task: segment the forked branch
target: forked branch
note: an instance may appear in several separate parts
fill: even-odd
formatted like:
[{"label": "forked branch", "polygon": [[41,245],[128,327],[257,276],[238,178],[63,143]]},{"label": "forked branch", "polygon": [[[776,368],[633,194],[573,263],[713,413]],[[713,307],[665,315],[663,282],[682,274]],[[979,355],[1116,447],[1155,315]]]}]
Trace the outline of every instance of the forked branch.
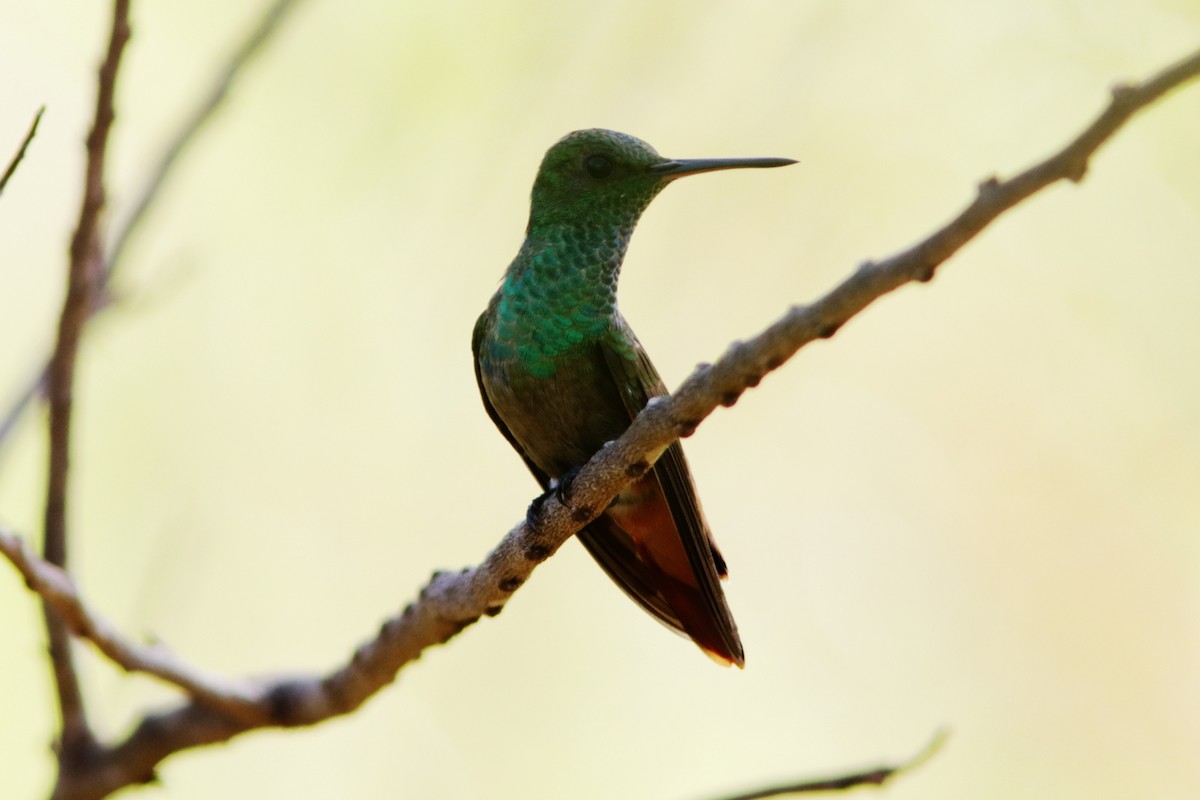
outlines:
[{"label": "forked branch", "polygon": [[[90,307],[90,313],[94,315],[110,307],[113,301],[109,288],[123,262],[128,242],[134,237],[177,166],[217,112],[223,105],[246,68],[279,31],[283,22],[298,4],[300,0],[274,0],[218,72],[208,92],[172,135],[144,185],[139,191],[131,212],[114,230],[111,247],[104,260],[99,290]],[[23,413],[47,387],[50,366],[48,358],[31,376],[12,400],[0,423],[0,447],[16,427]],[[33,133],[32,129],[9,169],[13,171]],[[7,175],[0,185],[1,192]]]}]

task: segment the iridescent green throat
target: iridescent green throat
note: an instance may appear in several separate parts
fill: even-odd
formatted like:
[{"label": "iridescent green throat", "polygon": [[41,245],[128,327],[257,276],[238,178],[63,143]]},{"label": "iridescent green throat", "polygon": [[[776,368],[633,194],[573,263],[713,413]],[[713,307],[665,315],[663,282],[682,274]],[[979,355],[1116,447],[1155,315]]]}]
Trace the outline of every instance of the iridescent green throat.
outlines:
[{"label": "iridescent green throat", "polygon": [[564,225],[554,226],[531,232],[503,279],[497,311],[493,354],[503,360],[514,358],[534,377],[552,377],[557,370],[557,361],[574,349],[601,338],[609,332],[616,312],[616,292],[620,268],[636,221],[634,216],[623,225],[601,228],[582,228]]}]

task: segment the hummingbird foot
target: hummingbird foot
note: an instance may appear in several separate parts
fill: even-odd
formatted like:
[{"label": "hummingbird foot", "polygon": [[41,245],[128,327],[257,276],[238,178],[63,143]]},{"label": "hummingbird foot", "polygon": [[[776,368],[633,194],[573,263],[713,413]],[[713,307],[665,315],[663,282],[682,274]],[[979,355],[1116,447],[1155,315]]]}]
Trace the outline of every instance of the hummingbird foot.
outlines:
[{"label": "hummingbird foot", "polygon": [[555,492],[560,502],[569,508],[572,508],[571,500],[574,482],[580,472],[581,467],[573,467],[565,472],[562,476],[556,479],[551,479],[550,484],[550,489]]},{"label": "hummingbird foot", "polygon": [[560,478],[551,483],[552,489],[556,494],[558,499],[566,508],[570,509],[573,521],[580,523],[585,523],[591,520],[595,514],[594,508],[587,506],[576,506],[572,498],[575,480],[583,467],[574,467],[565,472]]},{"label": "hummingbird foot", "polygon": [[536,530],[539,528],[541,517],[546,502],[554,492],[554,488],[550,488],[534,499],[529,505],[526,514],[526,523],[529,528]]},{"label": "hummingbird foot", "polygon": [[569,470],[557,479],[550,479],[547,490],[531,502],[526,512],[526,524],[535,530],[538,526],[547,502],[552,497],[571,512],[572,519],[578,522],[587,522],[593,517],[593,510],[588,507],[575,507],[572,501],[572,490],[574,481],[581,469],[577,467]]}]

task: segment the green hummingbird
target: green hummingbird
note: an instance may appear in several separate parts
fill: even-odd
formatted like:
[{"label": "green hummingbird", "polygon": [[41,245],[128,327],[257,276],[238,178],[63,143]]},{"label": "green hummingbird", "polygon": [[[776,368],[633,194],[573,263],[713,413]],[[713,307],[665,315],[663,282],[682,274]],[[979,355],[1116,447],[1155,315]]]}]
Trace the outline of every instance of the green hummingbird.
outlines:
[{"label": "green hummingbird", "polygon": [[[670,182],[683,176],[724,169],[776,167],[796,163],[782,158],[672,160],[636,137],[600,128],[568,133],[547,151],[534,182],[526,238],[474,329],[472,345],[477,382],[487,413],[545,490],[564,491],[573,473],[608,441],[618,438],[652,397],[666,395],[668,390],[616,305],[619,270],[638,219],[653,198]],[[744,651],[719,581],[728,572],[709,530],[680,443],[674,442],[647,473],[623,490],[603,513],[577,534],[580,540],[611,578],[653,617],[692,640],[718,663],[744,665]]]}]

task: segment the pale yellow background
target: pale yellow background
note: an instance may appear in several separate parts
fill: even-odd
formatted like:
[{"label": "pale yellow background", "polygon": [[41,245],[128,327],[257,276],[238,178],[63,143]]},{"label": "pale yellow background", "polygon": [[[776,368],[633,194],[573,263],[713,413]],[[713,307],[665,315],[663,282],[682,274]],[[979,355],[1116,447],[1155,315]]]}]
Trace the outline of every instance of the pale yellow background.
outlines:
[{"label": "pale yellow background", "polygon": [[[414,594],[431,570],[475,563],[524,512],[536,486],[481,410],[470,367],[469,330],[519,243],[533,174],[545,148],[570,129],[599,125],[638,134],[670,156],[789,155],[803,162],[782,171],[711,175],[673,185],[645,216],[626,265],[621,304],[670,385],[786,310],[827,290],[865,258],[885,256],[912,243],[966,204],[979,180],[1025,167],[1074,135],[1101,107],[1114,80],[1145,77],[1200,44],[1197,0],[1070,2],[462,2],[307,3],[252,71],[173,180],[133,247],[120,286],[129,303],[93,327],[81,361],[72,517],[76,568],[89,598],[133,637],[158,636],[200,666],[236,674],[328,670]],[[257,733],[168,760],[146,798],[704,798],[787,779],[908,758],[944,725],[953,735],[935,761],[883,790],[888,798],[1200,798],[1200,85],[1141,116],[1099,155],[1085,184],[1057,186],[1004,218],[951,262],[932,283],[892,295],[704,424],[686,445],[708,513],[732,568],[727,590],[749,653],[745,672],[721,670],[647,618],[572,543],[536,573],[503,613],[423,658],[358,714],[306,731]],[[52,338],[109,3],[0,0],[0,160],[7,161],[39,104],[49,107],[28,158],[0,201],[0,396],[10,397]],[[136,3],[111,157],[112,217],[121,218],[163,142],[257,10],[230,2]],[[44,797],[54,717],[37,605],[13,571],[0,567],[0,798]],[[0,519],[36,538],[43,485],[42,417],[34,414],[0,452]],[[173,695],[81,653],[92,718],[106,737]]]}]

